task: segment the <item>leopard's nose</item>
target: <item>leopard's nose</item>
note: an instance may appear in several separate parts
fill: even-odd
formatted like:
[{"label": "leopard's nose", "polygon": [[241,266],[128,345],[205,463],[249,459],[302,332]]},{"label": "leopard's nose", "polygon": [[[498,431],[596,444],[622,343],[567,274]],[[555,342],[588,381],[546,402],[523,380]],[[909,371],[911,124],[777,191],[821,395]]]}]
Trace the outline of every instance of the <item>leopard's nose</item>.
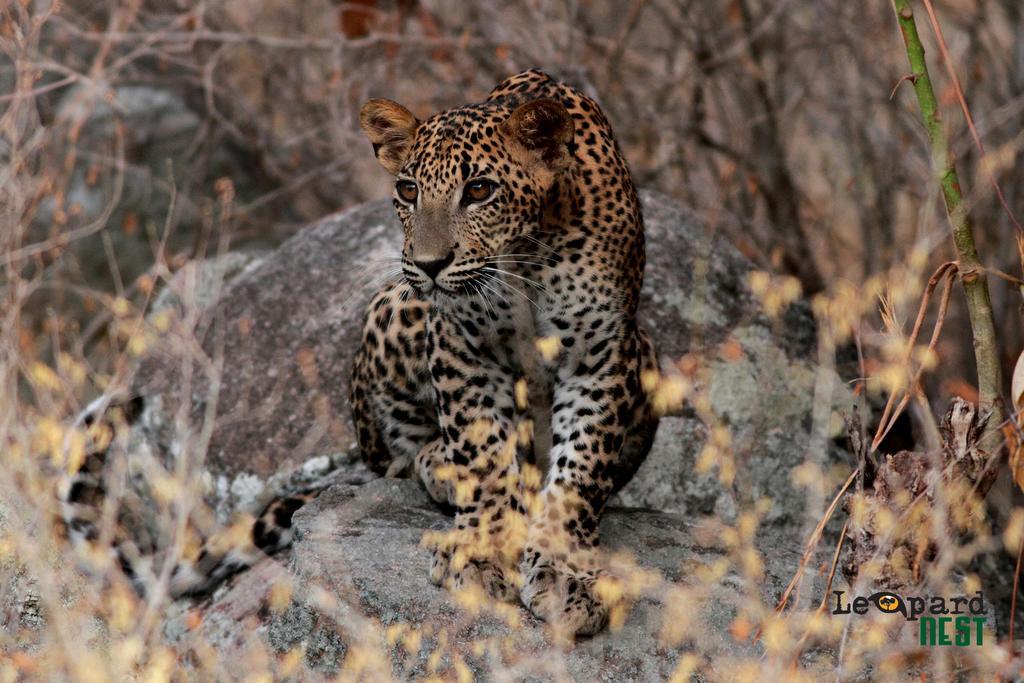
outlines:
[{"label": "leopard's nose", "polygon": [[413,263],[419,268],[432,280],[436,280],[437,275],[447,266],[453,262],[454,258],[454,251],[449,251],[445,256],[439,259],[431,260],[413,260]]}]

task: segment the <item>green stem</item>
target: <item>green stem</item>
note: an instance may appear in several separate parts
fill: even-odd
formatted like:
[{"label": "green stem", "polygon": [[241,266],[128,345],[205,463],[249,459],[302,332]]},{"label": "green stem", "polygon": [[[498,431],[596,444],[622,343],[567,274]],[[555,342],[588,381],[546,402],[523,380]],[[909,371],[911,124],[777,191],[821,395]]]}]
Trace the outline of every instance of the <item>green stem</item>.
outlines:
[{"label": "green stem", "polygon": [[980,408],[993,410],[986,430],[985,443],[991,447],[995,445],[996,431],[1003,418],[999,397],[1001,392],[1001,368],[998,355],[993,315],[985,272],[978,256],[969,215],[964,204],[961,187],[926,64],[925,51],[917,31],[910,0],[892,0],[905,45],[912,73],[911,78],[931,145],[932,163],[945,203],[958,256],[960,279],[964,289],[972,331],[977,370]]}]

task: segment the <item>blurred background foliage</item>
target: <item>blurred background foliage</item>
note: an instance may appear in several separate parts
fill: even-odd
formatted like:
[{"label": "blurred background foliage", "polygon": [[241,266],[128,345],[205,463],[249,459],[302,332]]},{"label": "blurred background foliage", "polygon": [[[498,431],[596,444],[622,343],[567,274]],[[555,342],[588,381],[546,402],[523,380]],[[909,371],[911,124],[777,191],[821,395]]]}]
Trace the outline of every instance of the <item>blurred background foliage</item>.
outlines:
[{"label": "blurred background foliage", "polygon": [[[32,142],[31,162],[54,172],[15,175],[7,191],[21,193],[23,211],[9,217],[8,239],[28,226],[18,243],[59,247],[37,250],[35,268],[55,267],[62,271],[45,303],[74,309],[90,303],[69,288],[139,294],[137,278],[148,270],[166,233],[166,253],[192,257],[227,238],[233,248],[275,245],[313,219],[389,193],[389,184],[357,127],[357,108],[370,95],[395,98],[423,117],[443,108],[484,98],[496,81],[525,68],[543,67],[588,89],[605,107],[640,186],[658,189],[689,204],[763,269],[798,276],[806,295],[835,291],[847,281],[860,285],[914,256],[918,274],[954,256],[910,87],[897,87],[907,68],[889,2],[698,0],[523,0],[490,4],[439,0],[282,1],[278,0],[69,0],[42,24],[33,46],[0,62],[0,91],[11,92],[19,78],[31,77],[35,105],[20,118],[37,117],[47,140]],[[1017,160],[1024,124],[1024,7],[1016,0],[945,0],[936,4],[994,170],[1011,207],[1019,203],[1024,184]],[[947,83],[939,76],[939,96],[950,126],[983,258],[991,267],[1014,273],[1019,261],[1012,225],[992,195]],[[936,379],[945,393],[971,395],[973,360],[960,300],[954,302]],[[996,280],[992,291],[1007,371],[1024,341],[1018,321],[1019,295],[1012,286]],[[23,31],[15,11],[7,10],[0,35]],[[231,216],[218,216],[216,206],[226,191],[234,195]]]}]

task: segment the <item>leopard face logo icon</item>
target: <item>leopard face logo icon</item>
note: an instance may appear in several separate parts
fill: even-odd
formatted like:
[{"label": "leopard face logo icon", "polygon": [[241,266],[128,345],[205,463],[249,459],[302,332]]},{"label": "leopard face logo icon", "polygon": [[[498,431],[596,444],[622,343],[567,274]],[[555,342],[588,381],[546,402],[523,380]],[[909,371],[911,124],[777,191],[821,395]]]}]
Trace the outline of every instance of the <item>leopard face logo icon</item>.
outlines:
[{"label": "leopard face logo icon", "polygon": [[902,614],[906,617],[907,616],[905,604],[899,596],[893,593],[882,591],[874,594],[870,596],[869,600],[874,603],[877,608],[884,613],[893,613],[898,612]]}]

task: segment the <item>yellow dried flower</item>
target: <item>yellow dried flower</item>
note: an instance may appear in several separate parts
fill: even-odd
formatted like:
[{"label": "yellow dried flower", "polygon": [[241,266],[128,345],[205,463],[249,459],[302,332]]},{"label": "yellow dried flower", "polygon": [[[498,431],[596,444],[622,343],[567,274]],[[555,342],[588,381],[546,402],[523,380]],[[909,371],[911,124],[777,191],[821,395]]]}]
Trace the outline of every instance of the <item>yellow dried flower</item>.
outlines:
[{"label": "yellow dried flower", "polygon": [[269,600],[269,605],[272,611],[277,612],[283,612],[291,603],[294,588],[290,579],[285,577],[276,582],[270,589]]},{"label": "yellow dried flower", "polygon": [[535,346],[543,359],[547,361],[553,361],[558,355],[561,348],[561,342],[559,336],[548,336],[546,337],[540,337],[535,340]]},{"label": "yellow dried flower", "polygon": [[521,378],[515,382],[514,389],[516,409],[523,410],[527,407],[528,401],[528,386],[525,378]]}]

